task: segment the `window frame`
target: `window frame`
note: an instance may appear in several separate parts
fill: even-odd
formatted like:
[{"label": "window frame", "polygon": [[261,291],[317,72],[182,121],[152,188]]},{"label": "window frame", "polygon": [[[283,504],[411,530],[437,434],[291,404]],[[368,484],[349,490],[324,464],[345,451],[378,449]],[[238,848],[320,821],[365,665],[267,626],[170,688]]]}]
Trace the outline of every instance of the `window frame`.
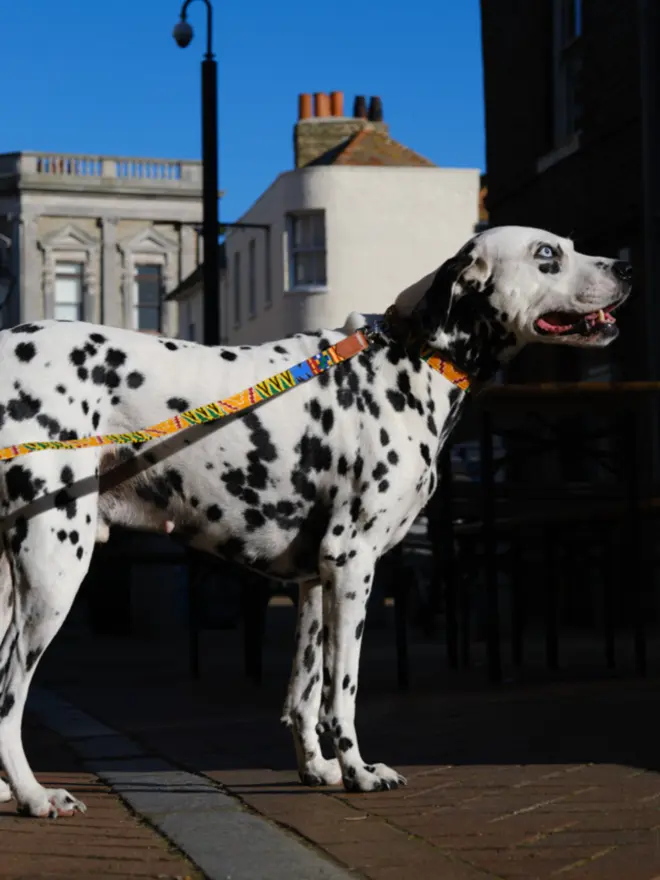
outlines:
[{"label": "window frame", "polygon": [[[53,296],[53,319],[60,321],[84,321],[85,278],[85,265],[83,260],[69,259],[56,259],[54,269]],[[62,279],[67,280],[76,280],[78,283],[78,301],[58,301],[58,281]],[[58,317],[58,306],[71,307],[73,306],[77,308],[77,317],[73,318],[64,318]],[[66,271],[62,267],[78,267],[73,271]]]},{"label": "window frame", "polygon": [[583,0],[553,0],[553,144],[555,149],[562,148],[580,136],[582,107],[579,95],[579,84],[582,66]]},{"label": "window frame", "polygon": [[[153,262],[146,260],[137,260],[133,263],[132,282],[132,322],[134,330],[145,333],[158,333],[162,332],[164,284],[164,276],[163,265],[158,262]],[[158,280],[158,298],[156,304],[140,304],[139,300],[140,292],[140,287],[139,283],[141,274],[150,275],[153,271],[156,275]],[[155,309],[157,313],[157,328],[141,327],[139,317],[141,312],[146,312]]]},{"label": "window frame", "polygon": [[[327,269],[327,233],[325,211],[320,209],[306,211],[292,212],[287,215],[288,289],[293,292],[300,291],[326,291],[328,286]],[[296,236],[296,224],[314,219],[320,219],[322,224],[322,244],[295,244]],[[313,280],[307,280],[297,281],[297,257],[311,255],[322,256],[322,273],[316,274]]]},{"label": "window frame", "polygon": [[248,244],[248,315],[251,320],[257,317],[258,307],[257,275],[256,264],[256,238],[251,238]]},{"label": "window frame", "polygon": [[241,254],[239,249],[233,252],[232,261],[232,283],[233,301],[234,323],[235,330],[241,326],[242,313],[241,304]]}]

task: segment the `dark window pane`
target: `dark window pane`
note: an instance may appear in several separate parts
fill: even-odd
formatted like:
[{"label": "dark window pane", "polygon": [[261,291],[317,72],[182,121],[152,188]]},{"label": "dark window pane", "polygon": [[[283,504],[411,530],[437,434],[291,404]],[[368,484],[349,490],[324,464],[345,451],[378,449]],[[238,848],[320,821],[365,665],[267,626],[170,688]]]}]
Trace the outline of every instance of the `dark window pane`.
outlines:
[{"label": "dark window pane", "polygon": [[138,330],[147,330],[158,331],[160,328],[159,323],[160,312],[158,307],[145,307],[137,309],[138,321]]}]

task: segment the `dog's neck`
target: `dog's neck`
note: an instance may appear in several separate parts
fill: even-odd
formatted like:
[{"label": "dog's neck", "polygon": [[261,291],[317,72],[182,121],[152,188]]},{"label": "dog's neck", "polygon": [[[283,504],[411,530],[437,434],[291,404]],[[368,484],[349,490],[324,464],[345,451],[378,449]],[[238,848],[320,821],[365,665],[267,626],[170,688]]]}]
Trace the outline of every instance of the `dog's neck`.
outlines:
[{"label": "dog's neck", "polygon": [[474,381],[487,382],[517,353],[521,347],[515,337],[498,321],[495,311],[489,304],[487,292],[481,288],[465,290],[460,297],[452,297],[451,289],[442,276],[442,268],[403,291],[385,314],[386,331],[395,344],[403,345],[410,355],[417,355],[425,345],[430,345],[443,358]]}]

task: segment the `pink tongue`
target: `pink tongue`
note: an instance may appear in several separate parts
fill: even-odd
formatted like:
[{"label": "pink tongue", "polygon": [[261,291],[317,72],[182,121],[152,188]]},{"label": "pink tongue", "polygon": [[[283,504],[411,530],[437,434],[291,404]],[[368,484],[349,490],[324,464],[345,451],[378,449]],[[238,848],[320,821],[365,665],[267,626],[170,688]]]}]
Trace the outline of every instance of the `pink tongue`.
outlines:
[{"label": "pink tongue", "polygon": [[562,325],[551,323],[542,318],[539,318],[537,323],[541,328],[547,332],[553,333],[557,333],[562,332],[569,329],[573,326],[572,324]]}]

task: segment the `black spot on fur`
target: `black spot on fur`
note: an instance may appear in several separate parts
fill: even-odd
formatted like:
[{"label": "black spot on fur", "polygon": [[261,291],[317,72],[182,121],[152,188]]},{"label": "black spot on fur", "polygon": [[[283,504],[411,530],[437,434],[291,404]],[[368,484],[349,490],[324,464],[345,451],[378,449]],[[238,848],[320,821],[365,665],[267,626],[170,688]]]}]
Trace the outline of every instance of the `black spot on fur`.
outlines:
[{"label": "black spot on fur", "polygon": [[15,349],[15,354],[18,360],[24,363],[30,362],[36,356],[36,346],[31,342],[20,342]]},{"label": "black spot on fur", "polygon": [[398,412],[403,412],[405,408],[406,403],[404,395],[397,391],[389,388],[386,393],[387,398],[394,409]]},{"label": "black spot on fur", "polygon": [[303,656],[303,665],[307,672],[311,672],[313,668],[316,657],[315,652],[312,646],[308,644],[305,649]]},{"label": "black spot on fur", "polygon": [[188,401],[182,398],[178,397],[171,397],[166,401],[168,408],[180,413],[184,412],[190,409],[190,405]]},{"label": "black spot on fur", "polygon": [[323,412],[322,421],[322,427],[325,433],[329,433],[332,429],[334,422],[334,414],[332,410],[328,408]]},{"label": "black spot on fur", "polygon": [[238,355],[234,352],[230,350],[223,350],[220,354],[221,358],[228,361],[234,361],[237,359]]},{"label": "black spot on fur", "polygon": [[356,628],[355,635],[355,637],[358,641],[362,636],[362,635],[364,627],[364,620],[361,620],[358,624]]},{"label": "black spot on fur", "polygon": [[145,485],[138,485],[136,488],[136,494],[144,500],[150,502],[159,509],[164,510],[168,507],[170,502],[174,495],[183,496],[183,485],[180,473],[171,467],[161,475],[157,475],[152,478],[151,482]]},{"label": "black spot on fur", "polygon": [[5,697],[3,702],[0,706],[0,719],[7,718],[11,711],[15,703],[15,698],[12,693],[8,693]]},{"label": "black spot on fur", "polygon": [[37,417],[37,423],[48,431],[48,435],[51,440],[59,436],[61,429],[60,423],[55,419],[41,412]]},{"label": "black spot on fur", "polygon": [[257,509],[249,508],[244,511],[244,518],[249,530],[253,530],[262,526],[265,524],[266,520],[263,514]]},{"label": "black spot on fur", "polygon": [[208,507],[206,513],[207,519],[212,522],[216,522],[220,520],[222,516],[222,510],[215,504]]},{"label": "black spot on fur", "polygon": [[23,516],[19,516],[16,520],[10,543],[11,550],[15,554],[19,553],[28,533],[28,524],[26,518]]},{"label": "black spot on fur", "polygon": [[12,501],[20,499],[28,503],[34,500],[45,485],[45,481],[39,478],[34,478],[31,471],[27,468],[18,464],[13,464],[7,471],[5,476],[7,492],[9,497]]},{"label": "black spot on fur", "polygon": [[35,417],[41,411],[41,401],[20,390],[17,398],[15,398],[9,401],[7,405],[7,412],[11,419],[15,421],[24,421]]},{"label": "black spot on fur", "polygon": [[115,369],[120,367],[126,362],[126,354],[120,350],[111,348],[107,350],[105,361],[108,366]]},{"label": "black spot on fur", "polygon": [[28,652],[26,656],[26,671],[30,672],[43,652],[43,648],[36,648]]},{"label": "black spot on fur", "polygon": [[82,366],[85,362],[87,358],[86,352],[82,349],[73,349],[70,353],[69,358],[71,362],[74,366]]},{"label": "black spot on fur", "polygon": [[143,375],[136,371],[132,371],[134,372],[129,373],[126,380],[128,387],[132,389],[136,389],[142,386],[145,380]]},{"label": "black spot on fur", "polygon": [[40,331],[44,329],[42,326],[38,326],[34,324],[30,323],[24,323],[11,328],[11,332],[16,334],[23,333],[29,334],[33,334]]},{"label": "black spot on fur", "polygon": [[383,462],[379,462],[376,466],[372,472],[372,476],[375,480],[379,480],[383,477],[388,473],[388,468]]}]

